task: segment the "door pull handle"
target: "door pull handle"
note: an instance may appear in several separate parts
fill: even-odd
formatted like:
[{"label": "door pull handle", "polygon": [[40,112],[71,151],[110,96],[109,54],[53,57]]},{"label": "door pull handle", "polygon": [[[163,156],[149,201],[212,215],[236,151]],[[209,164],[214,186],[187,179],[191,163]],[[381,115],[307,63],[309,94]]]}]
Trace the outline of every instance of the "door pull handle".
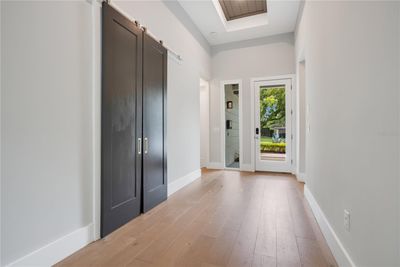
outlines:
[{"label": "door pull handle", "polygon": [[146,136],[144,139],[144,154],[147,154],[148,152],[148,139]]},{"label": "door pull handle", "polygon": [[139,156],[142,152],[142,139],[140,138],[138,138],[138,142],[137,145],[138,147],[137,149]]}]

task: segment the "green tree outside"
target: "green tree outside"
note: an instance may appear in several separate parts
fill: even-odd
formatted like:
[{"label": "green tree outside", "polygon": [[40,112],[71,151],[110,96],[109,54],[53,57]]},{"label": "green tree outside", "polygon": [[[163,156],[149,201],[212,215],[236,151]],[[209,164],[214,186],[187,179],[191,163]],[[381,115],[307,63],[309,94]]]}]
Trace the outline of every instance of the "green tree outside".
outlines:
[{"label": "green tree outside", "polygon": [[267,88],[263,88],[260,91],[260,121],[261,125],[260,125],[262,129],[268,129],[272,131],[275,128],[281,127],[285,127],[285,87],[269,87]]}]

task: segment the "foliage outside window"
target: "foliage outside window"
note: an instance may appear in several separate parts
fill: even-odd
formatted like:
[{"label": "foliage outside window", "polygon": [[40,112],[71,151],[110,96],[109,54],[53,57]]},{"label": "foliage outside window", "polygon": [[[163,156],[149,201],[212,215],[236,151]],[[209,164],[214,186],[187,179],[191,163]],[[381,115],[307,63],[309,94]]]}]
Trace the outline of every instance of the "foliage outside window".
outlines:
[{"label": "foliage outside window", "polygon": [[285,87],[276,87],[264,89],[260,91],[260,121],[262,129],[268,129],[272,131],[277,128],[281,128],[285,127]]},{"label": "foliage outside window", "polygon": [[286,118],[285,115],[286,108],[285,107],[285,87],[267,87],[260,90],[260,117],[261,135],[261,139],[260,146],[261,152],[268,153],[285,153],[286,145],[285,138],[282,136],[285,131]]}]

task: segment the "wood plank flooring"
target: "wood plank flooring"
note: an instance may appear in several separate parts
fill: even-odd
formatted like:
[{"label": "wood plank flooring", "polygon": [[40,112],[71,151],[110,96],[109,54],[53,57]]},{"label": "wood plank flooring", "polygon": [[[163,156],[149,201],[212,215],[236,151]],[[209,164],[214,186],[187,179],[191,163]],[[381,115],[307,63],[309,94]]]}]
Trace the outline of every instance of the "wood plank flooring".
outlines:
[{"label": "wood plank flooring", "polygon": [[303,185],[290,175],[258,172],[254,173],[231,171],[203,170],[202,177],[174,194],[166,201],[147,213],[135,219],[103,239],[92,243],[59,263],[55,266],[163,266],[195,266],[204,267],[241,266],[294,266],[329,267],[337,265],[303,196]]}]

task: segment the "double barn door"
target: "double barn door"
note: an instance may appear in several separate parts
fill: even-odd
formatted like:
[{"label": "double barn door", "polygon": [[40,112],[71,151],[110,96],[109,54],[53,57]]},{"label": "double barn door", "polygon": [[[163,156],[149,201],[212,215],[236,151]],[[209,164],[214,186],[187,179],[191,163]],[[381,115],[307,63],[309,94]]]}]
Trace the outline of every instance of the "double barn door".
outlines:
[{"label": "double barn door", "polygon": [[101,236],[103,237],[140,214],[152,208],[167,198],[166,145],[166,93],[167,51],[160,43],[154,40],[128,19],[104,2],[103,7],[102,54],[102,159],[101,204]]}]

